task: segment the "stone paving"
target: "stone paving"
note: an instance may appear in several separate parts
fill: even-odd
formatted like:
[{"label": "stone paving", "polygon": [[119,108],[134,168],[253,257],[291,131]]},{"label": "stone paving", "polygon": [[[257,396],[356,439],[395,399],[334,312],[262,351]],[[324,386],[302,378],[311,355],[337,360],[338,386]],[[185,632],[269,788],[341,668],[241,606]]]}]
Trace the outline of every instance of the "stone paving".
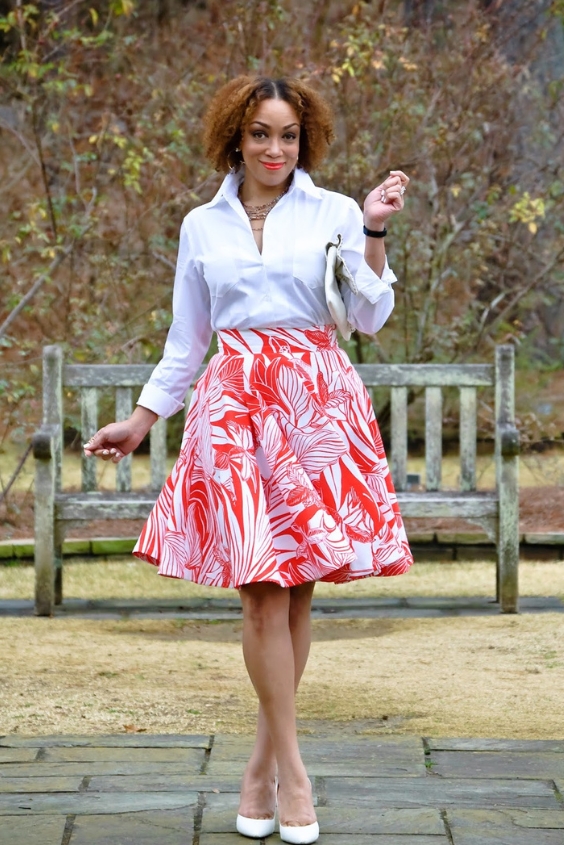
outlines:
[{"label": "stone paving", "polygon": [[[321,831],[319,845],[564,845],[564,741],[518,741],[483,739],[434,740],[405,736],[340,735],[334,722],[330,734],[301,737],[303,754],[313,785]],[[133,734],[110,736],[36,737],[7,736],[0,738],[0,844],[5,845],[240,845],[247,840],[234,833],[239,780],[251,746],[250,738],[229,735],[207,736]],[[279,843],[278,833],[264,841]]]}]

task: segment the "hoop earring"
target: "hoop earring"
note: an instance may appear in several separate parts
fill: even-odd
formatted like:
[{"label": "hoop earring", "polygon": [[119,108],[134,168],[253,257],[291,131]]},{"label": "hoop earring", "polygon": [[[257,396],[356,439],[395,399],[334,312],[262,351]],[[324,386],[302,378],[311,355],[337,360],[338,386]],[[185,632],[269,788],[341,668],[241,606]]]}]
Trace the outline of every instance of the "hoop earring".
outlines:
[{"label": "hoop earring", "polygon": [[[227,159],[228,164],[231,170],[234,171],[238,170],[243,161],[240,148],[235,148],[235,150],[231,150],[228,154]],[[235,155],[238,153],[240,155]]]}]

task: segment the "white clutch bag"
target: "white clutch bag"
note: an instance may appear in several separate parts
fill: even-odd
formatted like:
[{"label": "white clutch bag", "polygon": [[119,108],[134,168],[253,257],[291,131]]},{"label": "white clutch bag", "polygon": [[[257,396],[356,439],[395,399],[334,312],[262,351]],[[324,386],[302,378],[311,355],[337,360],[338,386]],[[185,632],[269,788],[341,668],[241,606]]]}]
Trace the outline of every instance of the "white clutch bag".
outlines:
[{"label": "white clutch bag", "polygon": [[325,292],[328,309],[340,332],[345,340],[349,340],[353,329],[348,321],[346,307],[342,297],[341,291],[344,285],[348,286],[354,294],[358,293],[357,285],[341,254],[342,235],[337,234],[337,243],[327,242],[326,249]]}]

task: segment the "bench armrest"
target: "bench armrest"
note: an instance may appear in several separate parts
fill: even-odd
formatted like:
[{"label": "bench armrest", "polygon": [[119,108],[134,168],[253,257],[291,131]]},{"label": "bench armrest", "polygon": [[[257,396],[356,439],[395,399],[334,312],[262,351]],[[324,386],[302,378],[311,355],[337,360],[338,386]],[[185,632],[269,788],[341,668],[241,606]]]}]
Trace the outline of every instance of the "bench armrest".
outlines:
[{"label": "bench armrest", "polygon": [[516,427],[509,425],[504,425],[499,427],[500,449],[501,457],[512,457],[520,455],[520,433]]},{"label": "bench armrest", "polygon": [[55,456],[60,435],[60,431],[58,426],[51,424],[45,424],[32,436],[32,443],[34,458],[37,460],[52,460]]}]

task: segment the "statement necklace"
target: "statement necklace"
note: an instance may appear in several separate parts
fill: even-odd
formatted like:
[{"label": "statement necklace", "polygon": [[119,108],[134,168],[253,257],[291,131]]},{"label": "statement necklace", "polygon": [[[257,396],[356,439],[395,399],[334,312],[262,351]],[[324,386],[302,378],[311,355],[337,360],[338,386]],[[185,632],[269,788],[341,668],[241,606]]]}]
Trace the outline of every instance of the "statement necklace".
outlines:
[{"label": "statement necklace", "polygon": [[[282,193],[269,202],[258,206],[253,206],[245,203],[241,197],[241,189],[240,187],[238,195],[245,212],[251,222],[251,227],[252,231],[257,232],[263,231],[264,227],[264,221],[269,213],[279,201],[289,190],[290,184],[289,184]],[[257,226],[253,227],[253,221],[263,221],[263,225],[259,227]]]}]

